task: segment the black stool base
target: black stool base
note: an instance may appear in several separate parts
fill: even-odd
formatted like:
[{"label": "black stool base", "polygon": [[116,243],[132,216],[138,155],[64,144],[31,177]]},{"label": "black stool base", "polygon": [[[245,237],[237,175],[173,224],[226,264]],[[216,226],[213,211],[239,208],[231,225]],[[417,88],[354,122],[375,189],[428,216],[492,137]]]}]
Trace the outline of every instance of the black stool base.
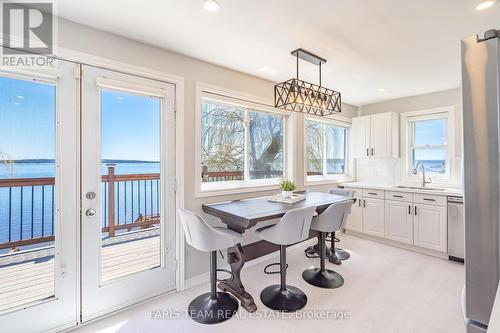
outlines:
[{"label": "black stool base", "polygon": [[350,253],[347,251],[340,248],[335,248],[335,254],[338,259],[342,261],[350,258]]},{"label": "black stool base", "polygon": [[286,290],[282,291],[280,288],[280,285],[272,285],[268,287],[261,291],[260,298],[264,305],[271,309],[280,311],[291,312],[296,311],[302,309],[306,305],[307,301],[307,296],[299,289],[295,287],[287,285]]},{"label": "black stool base", "polygon": [[212,300],[210,292],[201,295],[192,300],[188,307],[188,312],[191,318],[198,323],[207,324],[216,324],[228,320],[235,314],[238,309],[238,303],[236,299],[228,293],[222,292],[217,292],[217,298]]},{"label": "black stool base", "polygon": [[325,271],[322,271],[318,268],[310,268],[305,270],[302,275],[304,280],[310,284],[318,287],[325,288],[329,288],[331,289],[340,287],[344,284],[344,280],[342,276],[338,273],[334,271],[326,269]]}]

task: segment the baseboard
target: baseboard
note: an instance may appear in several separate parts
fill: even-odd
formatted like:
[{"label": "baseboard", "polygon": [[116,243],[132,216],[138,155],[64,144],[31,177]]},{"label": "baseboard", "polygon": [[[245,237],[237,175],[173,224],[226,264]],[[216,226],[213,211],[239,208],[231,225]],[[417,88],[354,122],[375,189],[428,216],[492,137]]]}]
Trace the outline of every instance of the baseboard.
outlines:
[{"label": "baseboard", "polygon": [[[185,280],[184,286],[184,290],[192,288],[210,282],[209,272],[206,272],[199,275]],[[245,263],[245,267],[251,267],[258,264],[268,260],[279,256],[279,250],[268,254],[251,260]],[[287,249],[292,250],[298,248],[304,248],[304,249],[308,246],[316,244],[317,240],[315,239],[309,239],[305,241],[288,247]],[[229,264],[228,266],[227,264],[217,268],[230,270]]]}]

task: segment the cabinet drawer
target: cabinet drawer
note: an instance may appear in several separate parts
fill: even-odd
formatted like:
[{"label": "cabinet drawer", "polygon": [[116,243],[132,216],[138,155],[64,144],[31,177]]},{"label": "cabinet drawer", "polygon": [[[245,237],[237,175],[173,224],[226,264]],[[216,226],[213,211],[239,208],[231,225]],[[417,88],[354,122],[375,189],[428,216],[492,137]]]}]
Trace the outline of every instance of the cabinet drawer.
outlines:
[{"label": "cabinet drawer", "polygon": [[429,204],[431,205],[446,206],[447,202],[447,196],[433,195],[416,193],[414,195],[414,202],[417,203]]},{"label": "cabinet drawer", "polygon": [[370,197],[375,198],[384,199],[384,191],[382,190],[367,189],[363,189],[362,193],[363,197],[368,198]]},{"label": "cabinet drawer", "polygon": [[399,201],[412,202],[413,200],[413,193],[399,192],[386,191],[385,194],[385,199],[388,200]]}]

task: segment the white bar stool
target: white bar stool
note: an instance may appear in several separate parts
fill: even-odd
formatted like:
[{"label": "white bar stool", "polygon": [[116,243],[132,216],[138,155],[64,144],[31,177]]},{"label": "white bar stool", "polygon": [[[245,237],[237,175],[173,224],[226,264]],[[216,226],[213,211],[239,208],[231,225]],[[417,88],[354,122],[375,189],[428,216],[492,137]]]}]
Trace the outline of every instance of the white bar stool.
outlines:
[{"label": "white bar stool", "polygon": [[319,215],[314,217],[311,225],[311,229],[319,232],[320,245],[320,268],[312,267],[304,271],[302,275],[305,281],[315,286],[325,288],[338,288],[344,284],[344,279],[339,273],[325,268],[326,250],[326,246],[325,241],[327,233],[339,230],[343,227],[351,210],[354,199],[352,199],[345,201],[336,203],[329,206],[324,212]]},{"label": "white bar stool", "polygon": [[191,318],[197,322],[205,324],[212,324],[221,322],[231,318],[235,314],[238,309],[238,300],[226,292],[217,292],[216,284],[217,280],[217,251],[231,247],[242,241],[242,236],[238,233],[222,227],[212,227],[206,223],[202,217],[188,210],[178,208],[178,213],[183,226],[187,243],[199,250],[205,252],[210,252],[210,278],[211,292],[206,293],[199,296],[192,300],[188,307],[188,312]]},{"label": "white bar stool", "polygon": [[286,246],[302,241],[308,238],[312,218],[316,208],[314,205],[309,207],[299,208],[288,211],[280,220],[277,224],[257,229],[256,232],[261,238],[269,242],[280,245],[280,275],[281,279],[280,284],[272,285],[267,287],[261,292],[260,297],[263,304],[272,309],[282,311],[296,311],[304,307],[307,302],[307,297],[300,289],[286,284]]}]

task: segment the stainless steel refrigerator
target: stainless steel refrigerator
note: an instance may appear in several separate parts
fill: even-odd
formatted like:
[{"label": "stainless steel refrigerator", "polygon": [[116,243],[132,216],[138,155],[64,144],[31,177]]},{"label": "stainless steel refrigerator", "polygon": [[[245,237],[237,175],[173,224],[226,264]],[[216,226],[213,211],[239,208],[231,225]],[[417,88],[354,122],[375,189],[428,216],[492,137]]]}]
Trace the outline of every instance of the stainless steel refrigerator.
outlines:
[{"label": "stainless steel refrigerator", "polygon": [[499,54],[500,30],[490,30],[482,36],[473,36],[462,41],[463,134],[464,140],[464,203],[465,225],[465,259],[466,281],[462,301],[467,330],[467,333],[486,332],[500,276],[499,244],[500,240],[499,228],[500,206],[500,170],[499,166],[500,116],[500,59]]}]

